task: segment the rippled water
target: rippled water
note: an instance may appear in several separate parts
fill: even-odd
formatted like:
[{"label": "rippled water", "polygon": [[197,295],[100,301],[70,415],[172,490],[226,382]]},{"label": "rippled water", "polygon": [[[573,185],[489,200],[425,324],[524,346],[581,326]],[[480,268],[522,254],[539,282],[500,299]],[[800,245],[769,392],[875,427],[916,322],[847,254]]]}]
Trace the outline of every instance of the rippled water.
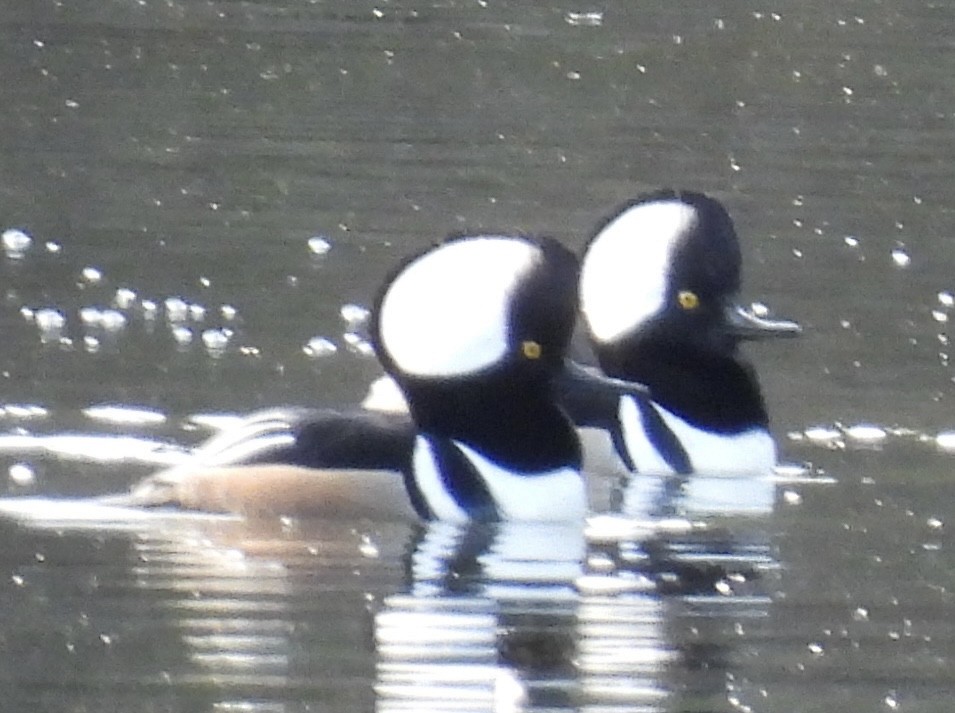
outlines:
[{"label": "rippled water", "polygon": [[[950,541],[955,430],[948,326],[955,304],[952,241],[953,8],[928,1],[835,2],[756,8],[751,3],[611,2],[553,8],[505,2],[202,2],[0,2],[0,295],[0,463],[6,499],[1,520],[0,710],[259,711],[949,711],[955,658]],[[381,279],[400,257],[457,229],[547,232],[580,247],[592,225],[618,202],[661,184],[708,190],[728,204],[744,241],[746,297],[804,324],[801,340],[753,349],[785,460],[810,464],[767,483],[690,482],[682,493],[647,480],[643,513],[592,520],[585,531],[526,527],[419,527],[348,521],[259,521],[108,510],[48,498],[114,492],[168,462],[236,414],[279,403],[354,404],[379,370],[364,341],[362,318]]]}]

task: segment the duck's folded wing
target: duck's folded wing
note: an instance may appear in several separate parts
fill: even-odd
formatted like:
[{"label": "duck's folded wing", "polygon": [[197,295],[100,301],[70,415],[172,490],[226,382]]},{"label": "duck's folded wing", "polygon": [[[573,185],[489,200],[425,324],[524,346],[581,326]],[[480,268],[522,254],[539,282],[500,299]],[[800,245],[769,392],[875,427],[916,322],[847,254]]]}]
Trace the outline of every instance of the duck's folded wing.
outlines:
[{"label": "duck's folded wing", "polygon": [[172,506],[218,512],[286,514],[317,514],[350,517],[415,517],[405,490],[403,475],[409,472],[415,437],[414,423],[407,416],[358,412],[346,413],[327,410],[275,409],[254,415],[203,444],[188,461],[140,481],[128,493],[99,499],[102,503],[151,507]]},{"label": "duck's folded wing", "polygon": [[197,461],[210,466],[253,464],[283,464],[314,468],[346,468],[405,471],[410,461],[416,433],[413,421],[407,414],[380,413],[363,410],[344,411],[287,407],[266,410],[252,414],[237,425],[213,437],[196,449],[194,456]]}]

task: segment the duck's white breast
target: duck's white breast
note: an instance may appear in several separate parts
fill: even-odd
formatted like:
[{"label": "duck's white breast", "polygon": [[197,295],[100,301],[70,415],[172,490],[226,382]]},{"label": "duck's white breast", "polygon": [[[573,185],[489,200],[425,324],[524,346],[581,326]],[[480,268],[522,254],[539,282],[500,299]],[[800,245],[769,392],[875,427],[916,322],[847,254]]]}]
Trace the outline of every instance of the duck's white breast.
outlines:
[{"label": "duck's white breast", "polygon": [[[736,434],[713,433],[697,428],[654,402],[651,407],[655,409],[665,424],[680,442],[688,455],[694,472],[710,475],[769,475],[776,464],[776,446],[771,436],[765,429],[755,428]],[[628,396],[621,398],[619,415],[626,445],[638,473],[657,474],[675,474],[648,438],[635,400]]]}]

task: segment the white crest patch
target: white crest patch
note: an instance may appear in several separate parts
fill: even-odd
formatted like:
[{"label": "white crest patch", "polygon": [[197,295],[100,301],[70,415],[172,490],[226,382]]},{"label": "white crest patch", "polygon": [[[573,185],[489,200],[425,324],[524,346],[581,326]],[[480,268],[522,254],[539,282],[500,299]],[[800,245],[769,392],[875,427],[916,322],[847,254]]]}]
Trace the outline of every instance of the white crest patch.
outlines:
[{"label": "white crest patch", "polygon": [[583,260],[580,281],[581,310],[593,335],[599,342],[609,343],[629,332],[664,307],[670,262],[675,249],[697,221],[697,212],[692,206],[675,199],[666,199],[635,206],[625,211],[606,226],[592,242]]},{"label": "white crest patch", "polygon": [[[717,476],[769,476],[776,464],[776,447],[771,435],[763,428],[755,428],[736,434],[722,434],[709,432],[694,426],[655,403],[651,406],[658,412],[667,426],[679,440],[689,457],[694,473]],[[619,416],[625,444],[639,474],[668,475],[674,472],[647,438],[637,404],[631,396],[621,397],[619,408]]]},{"label": "white crest patch", "polygon": [[408,374],[427,377],[438,377],[462,375],[489,367],[506,355],[508,348],[508,331],[513,291],[541,256],[537,247],[521,239],[496,237],[477,237],[448,243],[414,260],[390,285],[380,307],[379,324],[382,343],[397,366]]}]

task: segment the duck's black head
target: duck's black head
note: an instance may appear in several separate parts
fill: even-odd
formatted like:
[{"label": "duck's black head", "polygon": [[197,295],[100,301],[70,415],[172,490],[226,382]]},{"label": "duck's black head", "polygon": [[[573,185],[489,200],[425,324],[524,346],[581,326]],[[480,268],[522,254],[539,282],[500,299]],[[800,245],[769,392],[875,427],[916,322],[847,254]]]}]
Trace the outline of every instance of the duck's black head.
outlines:
[{"label": "duck's black head", "polygon": [[568,420],[556,402],[554,382],[563,365],[577,312],[577,257],[551,238],[492,236],[456,236],[406,261],[385,283],[376,300],[371,327],[372,342],[385,370],[393,377],[407,397],[411,414],[422,432],[466,442],[512,467],[531,470],[579,462],[579,446]]},{"label": "duck's black head", "polygon": [[706,421],[722,420],[725,411],[741,410],[747,420],[766,421],[758,386],[752,370],[737,358],[738,344],[743,339],[796,335],[800,328],[793,322],[762,319],[736,303],[741,284],[741,249],[732,219],[719,201],[698,192],[662,190],[631,200],[598,225],[587,246],[581,268],[580,286],[581,308],[601,368],[610,375],[647,384],[656,399],[679,411],[706,410]]}]

